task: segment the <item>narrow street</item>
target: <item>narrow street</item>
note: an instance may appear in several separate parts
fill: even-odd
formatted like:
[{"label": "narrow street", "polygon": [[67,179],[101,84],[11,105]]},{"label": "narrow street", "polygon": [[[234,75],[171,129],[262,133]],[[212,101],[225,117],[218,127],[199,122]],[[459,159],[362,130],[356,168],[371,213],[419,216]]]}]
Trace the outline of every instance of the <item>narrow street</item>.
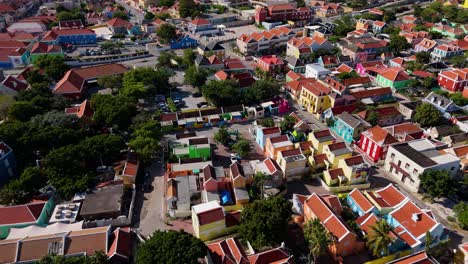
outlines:
[{"label": "narrow street", "polygon": [[140,213],[135,216],[134,227],[138,229],[143,235],[148,236],[157,230],[164,230],[166,226],[164,225],[165,211],[165,206],[164,173],[165,173],[164,162],[163,158],[158,158],[153,162],[152,166],[145,169],[150,173],[150,177],[152,180],[152,188],[151,188],[145,192],[139,192],[137,199],[137,205],[141,208],[139,211]]}]

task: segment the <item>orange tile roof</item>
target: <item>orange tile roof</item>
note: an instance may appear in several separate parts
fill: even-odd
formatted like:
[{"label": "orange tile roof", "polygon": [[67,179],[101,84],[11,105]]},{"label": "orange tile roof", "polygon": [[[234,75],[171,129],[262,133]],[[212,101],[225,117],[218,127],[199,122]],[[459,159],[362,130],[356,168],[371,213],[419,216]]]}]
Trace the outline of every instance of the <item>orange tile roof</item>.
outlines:
[{"label": "orange tile roof", "polygon": [[406,199],[406,196],[401,193],[394,185],[390,184],[389,185],[382,189],[375,191],[375,195],[376,194],[380,197],[382,202],[381,206],[386,207],[392,207],[396,206]]},{"label": "orange tile roof", "polygon": [[395,143],[399,141],[393,137],[388,131],[384,129],[379,126],[376,126],[372,128],[363,132],[362,135],[363,135],[377,144],[377,145],[382,146]]},{"label": "orange tile roof", "polygon": [[363,211],[365,213],[367,213],[374,209],[375,207],[363,194],[359,189],[354,189],[348,194]]},{"label": "orange tile roof", "polygon": [[47,202],[39,202],[35,203],[31,203],[23,205],[13,206],[0,207],[0,225],[8,225],[24,223],[35,223],[38,219],[46,203]]},{"label": "orange tile roof", "polygon": [[392,81],[392,82],[405,81],[411,79],[407,73],[403,71],[398,70],[393,68],[388,68],[379,73],[379,75],[380,75],[386,79]]}]

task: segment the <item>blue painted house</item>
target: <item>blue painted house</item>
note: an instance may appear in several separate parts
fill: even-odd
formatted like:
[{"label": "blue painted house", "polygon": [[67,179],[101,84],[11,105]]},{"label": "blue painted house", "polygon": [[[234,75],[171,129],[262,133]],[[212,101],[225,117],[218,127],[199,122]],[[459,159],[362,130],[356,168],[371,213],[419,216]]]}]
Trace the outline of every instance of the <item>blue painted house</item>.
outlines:
[{"label": "blue painted house", "polygon": [[262,127],[258,127],[256,131],[256,141],[261,147],[263,149],[266,143],[266,139],[269,138],[273,137],[277,137],[281,135],[281,131],[279,127],[268,127],[266,128]]},{"label": "blue painted house", "polygon": [[[368,213],[356,219],[355,221],[358,225],[363,233],[366,235],[370,235],[373,231],[372,227],[376,225],[381,219],[378,217],[373,213]],[[387,234],[393,238],[393,242],[392,243],[388,245],[388,252],[389,254],[393,254],[400,251],[409,249],[409,247],[405,241],[397,232],[397,231],[393,230]],[[381,252],[382,254],[385,252]]]},{"label": "blue painted house", "polygon": [[0,186],[8,182],[12,179],[16,177],[16,160],[13,151],[6,143],[2,142],[0,142]]},{"label": "blue painted house", "polygon": [[197,40],[190,37],[190,36],[187,35],[183,37],[176,40],[172,40],[170,44],[170,48],[173,49],[177,49],[194,48],[198,46],[198,42]]},{"label": "blue painted house", "polygon": [[91,30],[87,29],[56,29],[47,32],[41,41],[41,42],[45,42],[49,44],[58,45],[72,44],[73,45],[81,45],[96,44],[97,38],[95,32]]},{"label": "blue painted house", "polygon": [[369,213],[379,214],[379,212],[378,208],[373,205],[365,196],[360,190],[355,188],[355,189],[351,191],[348,195],[346,199],[348,205],[354,213],[355,213],[359,216],[362,216]]},{"label": "blue painted house", "polygon": [[447,235],[444,232],[444,227],[435,220],[433,213],[429,210],[423,210],[414,204],[415,203],[408,199],[406,201],[385,216],[385,220],[389,223],[410,248],[414,252],[425,249],[425,242],[426,232],[430,233],[433,240],[433,245],[440,243],[440,241],[447,239]]},{"label": "blue painted house", "polygon": [[342,138],[345,142],[350,143],[354,140],[359,139],[361,133],[372,126],[360,118],[351,114],[347,112],[343,112],[335,117],[333,126],[331,126],[331,130],[332,130]]},{"label": "blue painted house", "polygon": [[29,64],[30,54],[30,52],[25,48],[0,48],[0,69],[7,69],[14,68],[23,67]]}]

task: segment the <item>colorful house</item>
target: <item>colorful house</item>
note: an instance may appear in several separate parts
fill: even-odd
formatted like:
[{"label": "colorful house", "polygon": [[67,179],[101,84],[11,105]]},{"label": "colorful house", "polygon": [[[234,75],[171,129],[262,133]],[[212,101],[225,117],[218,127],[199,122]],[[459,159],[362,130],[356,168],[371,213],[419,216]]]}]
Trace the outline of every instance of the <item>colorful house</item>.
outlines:
[{"label": "colorful house", "polygon": [[285,150],[279,152],[276,160],[281,169],[284,173],[285,178],[289,181],[296,179],[301,179],[305,172],[306,167],[307,163],[307,158],[302,152],[300,148]]},{"label": "colorful house", "polygon": [[377,120],[377,124],[380,126],[389,126],[398,124],[404,121],[404,117],[394,106],[390,106],[388,107],[384,107],[378,108],[371,110],[365,110],[355,114],[364,120],[369,120],[369,118],[371,118],[373,113],[374,113],[378,116]]},{"label": "colorful house", "polygon": [[305,107],[310,112],[316,114],[320,114],[327,109],[331,107],[330,99],[328,95],[332,93],[332,91],[329,87],[318,81],[311,78],[307,83],[302,83],[302,87],[301,94],[299,100],[301,105]]},{"label": "colorful house", "polygon": [[199,204],[199,205],[192,206],[192,224],[195,236],[201,240],[206,241],[214,239],[230,233],[234,231],[237,227],[237,222],[232,223],[232,221],[228,220],[232,215],[225,212],[223,208],[218,201],[211,201],[211,202]]},{"label": "colorful house", "polygon": [[353,152],[349,147],[348,148],[344,142],[337,142],[339,143],[328,144],[330,145],[325,145],[323,148],[323,153],[326,157],[327,158],[325,162],[328,166],[330,168],[334,168],[332,169],[338,168],[339,160],[344,159],[352,157]]},{"label": "colorful house", "polygon": [[70,44],[75,45],[79,45],[96,44],[97,40],[96,34],[93,30],[87,29],[55,29],[45,33],[45,34],[41,41],[49,44],[62,45]]},{"label": "colorful house", "polygon": [[[287,68],[288,68],[295,73],[305,74],[306,67],[303,61],[295,57],[289,56],[291,57],[287,57],[286,59],[287,65],[286,63]],[[288,80],[286,81],[290,81],[292,80]]]},{"label": "colorful house", "polygon": [[198,45],[198,41],[195,39],[187,35],[177,39],[171,40],[170,44],[170,48],[173,49],[179,49],[194,48]]},{"label": "colorful house", "polygon": [[16,177],[16,159],[13,150],[5,143],[0,141],[0,185],[2,185],[8,182],[12,179]]},{"label": "colorful house", "polygon": [[270,74],[274,76],[279,73],[283,72],[284,62],[279,58],[275,56],[277,55],[266,55],[268,56],[263,56],[258,59],[257,63],[257,67],[261,69],[261,70]]},{"label": "colorful house", "polygon": [[350,185],[363,183],[367,182],[370,172],[370,165],[363,159],[362,155],[358,155],[347,158],[340,159],[337,166],[343,170],[343,174],[345,178],[340,181],[340,184],[348,184]]},{"label": "colorful house", "polygon": [[279,127],[269,127],[271,128],[258,127],[256,131],[256,140],[257,144],[259,144],[262,149],[264,149],[266,142],[267,138],[273,137],[277,137],[281,135],[281,131]]},{"label": "colorful house", "polygon": [[454,69],[446,71],[443,71],[439,73],[437,79],[439,86],[451,92],[455,92],[459,91],[462,92],[465,87],[468,86],[468,68],[463,68],[465,69]]},{"label": "colorful house", "polygon": [[36,42],[32,47],[30,53],[30,59],[31,63],[35,62],[39,56],[43,55],[56,56],[62,57],[64,56],[62,48],[60,45],[49,45],[46,43],[40,42]]},{"label": "colorful house", "polygon": [[359,238],[343,221],[339,216],[343,210],[337,196],[333,195],[319,195],[315,193],[306,198],[303,204],[304,219],[307,221],[315,219],[319,219],[324,227],[336,238],[333,243],[329,248],[331,255],[343,257],[359,253],[364,249],[364,242],[359,240]]},{"label": "colorful house", "polygon": [[357,140],[362,132],[371,126],[367,122],[363,120],[359,117],[352,115],[347,112],[343,112],[335,117],[333,125],[330,129],[340,136],[345,142],[351,143],[353,140]]},{"label": "colorful house", "polygon": [[381,189],[373,191],[364,191],[364,194],[369,201],[376,207],[378,215],[385,215],[392,211],[408,199],[405,195],[398,190],[393,184],[388,184],[387,186]]},{"label": "colorful house", "polygon": [[363,132],[362,133],[360,138],[358,147],[364,152],[366,156],[374,162],[377,162],[382,159],[385,159],[387,150],[390,145],[398,142],[398,140],[393,137],[388,131],[384,129],[379,126],[376,126],[370,129]]},{"label": "colorful house", "polygon": [[355,188],[350,192],[346,198],[346,201],[351,210],[359,216],[362,216],[371,213],[377,214],[380,212],[379,211],[367,198],[359,189]]},{"label": "colorful house", "polygon": [[436,47],[435,47],[431,53],[431,58],[436,61],[443,61],[452,57],[462,55],[464,51],[458,46],[450,44],[444,44]]},{"label": "colorful house", "polygon": [[49,199],[48,201],[34,202],[22,205],[0,207],[0,238],[5,239],[8,235],[11,228],[21,228],[26,227],[32,225],[37,225],[44,226],[48,224],[49,218],[51,216],[55,206],[54,199]]},{"label": "colorful house", "polygon": [[405,72],[401,70],[392,68],[387,68],[389,69],[382,69],[377,76],[376,81],[377,84],[383,87],[389,87],[393,89],[391,90],[400,90],[409,87],[409,84],[411,79],[409,75]]},{"label": "colorful house", "polygon": [[285,150],[289,150],[294,148],[293,144],[289,139],[287,135],[280,135],[282,136],[272,137],[266,138],[265,151],[265,156],[271,158],[276,159],[277,157],[278,152]]},{"label": "colorful house", "polygon": [[443,226],[435,220],[433,213],[430,211],[423,210],[418,207],[411,200],[407,200],[400,205],[387,215],[385,216],[385,220],[393,227],[395,231],[405,242],[412,250],[414,252],[424,249],[426,238],[426,233],[429,232],[432,238],[433,244],[431,245],[437,244],[446,238]]},{"label": "colorful house", "polygon": [[179,158],[201,158],[205,161],[210,160],[212,151],[211,152],[211,147],[209,143],[208,138],[190,138],[186,139],[180,139],[180,145],[176,145],[173,150],[173,154]]},{"label": "colorful house", "polygon": [[331,133],[329,129],[325,129],[327,130],[315,131],[317,132],[311,132],[308,137],[308,140],[311,141],[313,149],[314,149],[313,155],[322,154],[323,146],[328,145],[335,143],[336,139]]}]

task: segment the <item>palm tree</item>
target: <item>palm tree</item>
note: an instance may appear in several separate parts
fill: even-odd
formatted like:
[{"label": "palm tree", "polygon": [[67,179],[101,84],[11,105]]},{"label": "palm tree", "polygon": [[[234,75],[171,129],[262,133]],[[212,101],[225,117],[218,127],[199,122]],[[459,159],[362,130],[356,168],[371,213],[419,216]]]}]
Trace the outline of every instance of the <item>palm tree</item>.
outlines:
[{"label": "palm tree", "polygon": [[271,180],[271,175],[268,175],[262,172],[257,172],[254,176],[254,185],[258,188],[260,189],[260,195],[261,195],[260,199],[263,200],[264,198],[264,189],[266,181]]},{"label": "palm tree", "polygon": [[391,236],[390,233],[394,228],[384,220],[379,220],[375,225],[371,226],[371,229],[369,233],[366,237],[367,241],[366,243],[367,247],[371,250],[373,255],[377,257],[382,256],[388,255],[389,251],[388,250],[388,246],[394,241],[394,237]]},{"label": "palm tree", "polygon": [[322,224],[320,220],[317,218],[313,220],[309,220],[306,224],[304,228],[304,236],[309,247],[309,257],[310,263],[316,263],[318,257],[325,253],[328,249],[330,245],[334,242],[334,238]]}]

